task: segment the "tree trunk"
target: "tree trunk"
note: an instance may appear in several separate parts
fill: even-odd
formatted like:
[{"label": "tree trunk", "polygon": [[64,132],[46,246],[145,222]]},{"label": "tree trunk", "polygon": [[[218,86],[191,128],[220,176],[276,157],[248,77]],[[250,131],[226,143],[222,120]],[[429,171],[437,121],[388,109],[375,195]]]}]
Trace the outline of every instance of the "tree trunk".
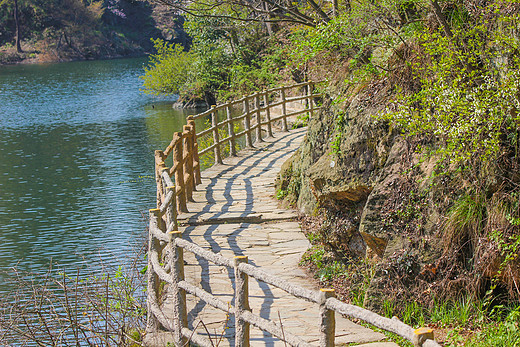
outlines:
[{"label": "tree trunk", "polygon": [[20,24],[19,17],[18,0],[14,0],[14,10],[15,30],[15,34],[16,48],[18,53],[22,53],[23,52],[21,48],[21,39]]},{"label": "tree trunk", "polygon": [[[269,21],[272,17],[271,13],[269,10],[269,6],[267,2],[265,1],[262,2],[263,10],[267,13],[267,17]],[[268,21],[264,24],[266,24],[266,28],[269,36],[272,36],[273,34],[273,30],[272,23]]]},{"label": "tree trunk", "polygon": [[333,0],[333,17],[337,17],[339,15],[338,0]]},{"label": "tree trunk", "polygon": [[450,27],[446,20],[438,3],[437,0],[430,0],[431,4],[433,8],[435,14],[439,22],[442,26],[447,37],[452,38],[453,38],[453,32],[452,32]]},{"label": "tree trunk", "polygon": [[330,22],[330,18],[315,1],[316,0],[307,0],[308,3],[321,18],[323,21],[327,23]]}]

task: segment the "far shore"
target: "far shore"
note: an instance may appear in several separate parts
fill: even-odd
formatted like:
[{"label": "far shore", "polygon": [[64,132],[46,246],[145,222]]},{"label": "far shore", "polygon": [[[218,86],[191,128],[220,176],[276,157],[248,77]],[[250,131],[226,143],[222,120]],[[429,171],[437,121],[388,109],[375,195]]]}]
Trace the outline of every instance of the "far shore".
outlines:
[{"label": "far shore", "polygon": [[106,60],[123,58],[144,57],[150,54],[150,52],[134,50],[125,54],[109,54],[90,56],[82,55],[78,54],[70,56],[62,56],[55,52],[40,52],[35,50],[31,47],[22,47],[23,52],[19,54],[13,46],[2,46],[0,49],[0,66],[24,64],[39,64],[56,63],[78,61]]}]

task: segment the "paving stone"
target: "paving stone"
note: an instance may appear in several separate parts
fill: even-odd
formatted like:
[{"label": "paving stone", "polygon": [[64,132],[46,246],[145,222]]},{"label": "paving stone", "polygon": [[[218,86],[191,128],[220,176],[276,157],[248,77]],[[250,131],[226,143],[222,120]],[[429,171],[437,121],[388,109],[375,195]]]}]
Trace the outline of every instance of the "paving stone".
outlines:
[{"label": "paving stone", "polygon": [[363,344],[359,344],[355,346],[357,347],[397,347],[399,346],[395,343],[391,342],[374,342],[373,343]]},{"label": "paving stone", "polygon": [[286,242],[282,242],[272,245],[273,250],[274,249],[286,249],[288,248],[297,250],[301,251],[302,250],[306,250],[311,246],[309,241],[306,239],[292,240],[294,239],[287,239]]}]

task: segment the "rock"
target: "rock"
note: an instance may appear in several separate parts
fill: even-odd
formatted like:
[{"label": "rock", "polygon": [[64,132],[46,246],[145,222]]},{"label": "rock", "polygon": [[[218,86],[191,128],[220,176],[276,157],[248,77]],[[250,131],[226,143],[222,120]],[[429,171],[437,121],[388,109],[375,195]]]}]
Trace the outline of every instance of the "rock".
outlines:
[{"label": "rock", "polygon": [[326,244],[330,250],[335,253],[337,258],[341,258],[347,256],[354,258],[361,259],[365,257],[367,247],[363,237],[358,231],[357,225],[346,219],[339,218],[334,220],[334,222],[330,224],[329,229],[324,231],[326,239]]},{"label": "rock", "polygon": [[[343,225],[337,225],[326,231],[328,243],[339,251],[347,252],[355,257],[366,256],[367,245],[379,258],[386,247],[386,241],[381,239],[381,235],[372,235],[372,228],[359,229],[361,217],[369,197],[373,196],[373,202],[379,203],[373,194],[373,188],[384,171],[393,134],[384,124],[375,122],[373,115],[380,111],[378,104],[372,104],[359,96],[350,101],[344,110],[335,110],[335,114],[342,113],[343,125],[338,134],[337,116],[330,112],[322,112],[310,120],[307,136],[299,150],[282,169],[277,187],[288,190],[285,200],[295,202],[301,212],[311,214],[317,212],[320,207],[341,215],[345,213],[352,222],[348,228]],[[372,221],[373,213],[365,215],[364,222]],[[341,140],[332,146],[333,140],[339,136]],[[297,187],[293,192],[289,187]]]},{"label": "rock", "polygon": [[360,234],[362,236],[365,243],[367,247],[366,256],[367,258],[376,260],[381,260],[385,252],[388,242],[385,238],[379,238],[361,231]]},{"label": "rock", "polygon": [[311,191],[314,195],[320,207],[337,208],[354,203],[365,201],[371,190],[370,188],[364,185],[356,185],[340,187],[330,186],[323,190],[324,184],[322,179],[317,179],[314,181],[311,180],[310,185]]},{"label": "rock", "polygon": [[[335,110],[334,112],[343,114],[343,123],[342,130],[338,134],[337,118],[334,114],[323,112],[310,120],[307,137],[293,161],[293,172],[298,172],[300,176],[300,192],[297,203],[299,210],[311,214],[321,202],[328,204],[336,199],[341,202],[347,200],[356,203],[363,204],[370,193],[373,185],[386,161],[388,144],[390,137],[388,129],[384,124],[375,122],[373,115],[379,112],[379,106],[370,106],[360,97],[352,100],[345,110]],[[339,145],[332,146],[333,140],[340,136]]]},{"label": "rock", "polygon": [[186,108],[208,108],[210,107],[206,101],[198,99],[188,100],[190,101],[184,101],[179,99],[174,103],[172,104],[172,108],[179,108],[177,109]]},{"label": "rock", "polygon": [[[381,253],[381,248],[377,245],[373,250],[378,257],[383,259],[385,250],[391,254],[402,246],[399,234],[390,232],[384,229],[381,213],[384,203],[388,198],[396,181],[402,179],[402,173],[405,168],[403,163],[407,162],[403,158],[409,150],[406,141],[397,136],[392,146],[383,170],[381,170],[372,190],[368,197],[361,216],[359,230],[362,235],[369,235],[373,238],[384,240],[385,246]],[[364,236],[365,240],[369,238],[369,236]]]}]

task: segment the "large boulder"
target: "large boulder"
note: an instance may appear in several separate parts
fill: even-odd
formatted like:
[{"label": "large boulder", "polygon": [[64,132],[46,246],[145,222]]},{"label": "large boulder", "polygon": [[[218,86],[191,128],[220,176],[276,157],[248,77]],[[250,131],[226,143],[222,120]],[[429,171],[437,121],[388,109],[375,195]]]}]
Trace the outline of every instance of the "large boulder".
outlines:
[{"label": "large boulder", "polygon": [[[400,140],[394,145],[396,136],[386,124],[377,120],[374,116],[381,111],[382,105],[368,98],[363,94],[358,94],[355,98],[343,104],[332,107],[310,120],[307,137],[301,147],[282,169],[278,183],[278,189],[285,190],[283,195],[289,202],[295,202],[301,212],[311,214],[323,208],[347,215],[354,223],[353,227],[348,228],[348,236],[343,229],[337,238],[351,244],[343,246],[358,255],[366,255],[366,247],[374,248],[369,254],[381,255],[387,243],[379,232],[381,228],[377,216],[377,209],[384,197],[384,185],[391,179],[386,172],[387,163],[393,165],[403,147]],[[381,90],[374,94],[383,95],[388,91],[381,85]],[[342,122],[337,124],[340,117]],[[389,163],[390,151],[392,156]]]}]

